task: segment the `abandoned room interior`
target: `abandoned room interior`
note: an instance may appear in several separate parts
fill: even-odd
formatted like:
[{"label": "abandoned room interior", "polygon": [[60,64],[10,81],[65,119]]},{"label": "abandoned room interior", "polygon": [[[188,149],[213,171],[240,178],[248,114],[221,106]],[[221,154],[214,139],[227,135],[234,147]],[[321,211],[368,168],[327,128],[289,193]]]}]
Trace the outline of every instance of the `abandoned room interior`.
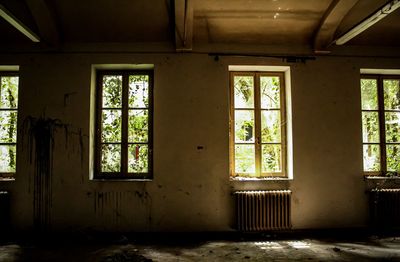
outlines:
[{"label": "abandoned room interior", "polygon": [[[341,232],[346,238],[355,232],[367,232],[363,241],[371,242],[370,232],[385,232],[391,238],[377,237],[381,249],[362,254],[360,246],[354,248],[366,259],[382,256],[399,259],[400,194],[400,0],[96,0],[82,1],[60,0],[0,0],[0,260],[15,261],[27,251],[20,238],[35,246],[35,239],[68,235],[90,239],[124,236],[124,244],[133,245],[128,235],[148,239],[173,235],[188,238],[216,236],[233,242],[209,242],[195,249],[204,259],[224,261],[214,252],[221,249],[226,259],[273,259],[271,253],[289,259],[278,250],[301,250],[318,246],[331,260],[348,258],[334,255],[351,249],[352,241],[339,248],[332,241],[325,250],[318,239],[297,239],[299,232]],[[187,249],[169,253],[132,246],[130,261],[173,261],[179,257],[196,260]],[[258,242],[245,241],[247,236],[256,237]],[[31,248],[39,260],[42,251]],[[292,239],[282,240],[280,233]]]}]

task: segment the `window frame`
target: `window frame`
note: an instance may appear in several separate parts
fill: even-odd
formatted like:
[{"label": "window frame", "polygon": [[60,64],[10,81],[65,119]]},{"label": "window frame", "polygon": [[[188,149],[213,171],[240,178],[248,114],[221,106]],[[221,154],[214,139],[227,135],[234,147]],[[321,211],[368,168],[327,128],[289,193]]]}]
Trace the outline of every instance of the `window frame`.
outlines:
[{"label": "window frame", "polygon": [[[154,116],[153,107],[154,72],[153,70],[152,70],[96,70],[96,88],[95,131],[95,153],[94,157],[95,161],[94,170],[95,168],[94,179],[115,180],[151,180],[153,177],[153,120]],[[138,142],[133,144],[144,144],[148,146],[148,173],[128,173],[128,145],[132,143],[128,143],[128,132],[129,110],[134,110],[140,108],[129,108],[129,75],[146,75],[149,77],[148,90],[148,139],[147,143],[143,142]],[[121,75],[122,77],[121,118],[121,141],[116,144],[121,144],[121,153],[120,172],[101,172],[101,158],[102,152],[101,147],[103,143],[101,142],[102,129],[103,95],[103,76],[107,75]]]},{"label": "window frame", "polygon": [[[360,82],[359,89],[360,87],[361,117],[361,128],[363,128],[362,117],[362,112],[378,112],[379,138],[379,143],[365,143],[363,140],[363,132],[362,135],[362,148],[365,145],[379,145],[380,149],[379,151],[380,155],[380,171],[364,171],[364,150],[362,154],[363,162],[363,172],[365,176],[384,176],[389,173],[391,173],[394,171],[387,171],[387,153],[386,146],[392,144],[396,145],[400,145],[400,141],[395,143],[391,142],[386,142],[386,125],[385,112],[400,112],[400,110],[385,110],[384,99],[384,88],[383,84],[384,80],[400,80],[400,75],[373,74],[361,74],[360,78]],[[376,80],[377,84],[377,94],[378,110],[365,110],[362,108],[361,79],[367,79]]]},{"label": "window frame", "polygon": [[16,111],[17,113],[16,126],[16,142],[10,143],[6,143],[0,142],[0,146],[6,145],[15,145],[16,149],[15,162],[15,172],[0,172],[0,181],[3,180],[14,180],[17,172],[17,163],[18,143],[18,122],[19,116],[18,118],[19,112],[19,104],[18,106],[19,100],[19,93],[20,79],[19,72],[17,71],[0,71],[0,86],[1,84],[1,78],[5,76],[13,76],[18,77],[18,102],[16,108],[10,108],[4,109],[6,108],[0,108],[0,111]]},{"label": "window frame", "polygon": [[[229,171],[231,179],[257,179],[280,178],[288,178],[287,165],[287,136],[286,93],[285,72],[270,71],[266,72],[254,71],[230,71],[229,96],[229,156],[230,162],[229,167]],[[246,108],[246,110],[254,110],[254,123],[255,141],[248,144],[255,145],[255,173],[236,173],[235,168],[235,145],[240,143],[235,143],[235,110],[242,110],[239,108],[235,108],[234,95],[234,76],[253,76],[254,84],[254,108]],[[270,109],[261,109],[260,80],[262,76],[270,76],[279,77],[280,89],[280,109],[272,109],[273,111],[280,110],[281,134],[281,143],[271,142],[262,143],[261,124],[261,112],[264,110],[272,110]],[[281,145],[281,162],[282,168],[281,172],[262,172],[262,145],[264,144]]]}]

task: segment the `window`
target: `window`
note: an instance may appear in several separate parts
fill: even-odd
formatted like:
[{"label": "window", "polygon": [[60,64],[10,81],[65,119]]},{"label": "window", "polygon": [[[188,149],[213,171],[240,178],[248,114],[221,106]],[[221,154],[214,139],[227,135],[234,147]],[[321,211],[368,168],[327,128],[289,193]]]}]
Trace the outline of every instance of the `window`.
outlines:
[{"label": "window", "polygon": [[362,75],[361,80],[361,95],[362,117],[363,153],[363,168],[366,175],[383,175],[400,173],[400,89],[399,85],[400,81],[400,77],[372,75]]},{"label": "window", "polygon": [[13,178],[16,171],[16,158],[17,136],[17,127],[18,105],[18,86],[19,78],[16,72],[0,72],[0,178],[5,179]]},{"label": "window", "polygon": [[151,178],[152,174],[152,89],[153,83],[151,71],[97,71],[97,89],[96,154],[96,167],[95,178],[105,178],[118,179],[131,178],[135,179]]},{"label": "window", "polygon": [[285,98],[284,77],[283,73],[231,72],[230,91],[231,110],[230,111],[230,159],[231,157],[230,173],[232,177],[252,178],[275,177],[286,177],[286,129]]}]

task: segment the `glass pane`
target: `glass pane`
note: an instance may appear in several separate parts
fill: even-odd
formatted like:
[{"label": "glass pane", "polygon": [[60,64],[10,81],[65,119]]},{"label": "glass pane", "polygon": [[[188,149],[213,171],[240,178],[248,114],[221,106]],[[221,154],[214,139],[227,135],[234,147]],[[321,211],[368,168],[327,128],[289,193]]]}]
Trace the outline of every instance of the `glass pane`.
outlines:
[{"label": "glass pane", "polygon": [[280,143],[281,141],[281,126],[280,115],[280,111],[276,110],[272,111],[262,110],[261,115],[261,129],[262,141],[263,143],[272,142]]},{"label": "glass pane", "polygon": [[384,93],[384,105],[386,110],[400,110],[400,89],[399,84],[400,80],[385,80],[383,81]]},{"label": "glass pane", "polygon": [[16,145],[1,145],[0,148],[0,172],[3,173],[14,173],[16,170]]},{"label": "glass pane", "polygon": [[262,145],[262,172],[264,173],[281,172],[282,170],[282,158],[281,145]]},{"label": "glass pane", "polygon": [[236,110],[235,113],[235,142],[254,142],[254,111],[250,110]]},{"label": "glass pane", "polygon": [[272,108],[276,109],[280,108],[280,88],[279,77],[274,76],[276,77],[260,77],[260,86],[261,104],[261,108],[267,109],[271,109]]},{"label": "glass pane", "polygon": [[254,108],[254,81],[252,76],[235,76],[234,79],[234,102],[235,108]]},{"label": "glass pane", "polygon": [[147,173],[148,171],[148,147],[149,146],[145,145],[133,144],[135,145],[129,145],[128,148],[128,172],[133,173]]},{"label": "glass pane", "polygon": [[129,110],[129,120],[128,141],[131,142],[147,142],[148,140],[148,110]]},{"label": "glass pane", "polygon": [[103,105],[101,105],[105,108],[121,108],[122,106],[122,76],[118,75],[105,75],[107,76],[103,76],[103,99]]},{"label": "glass pane", "polygon": [[120,142],[121,140],[121,110],[102,110],[102,142]]},{"label": "glass pane", "polygon": [[121,145],[119,144],[104,144],[102,145],[101,164],[101,171],[104,172],[120,172],[121,158]]},{"label": "glass pane", "polygon": [[396,172],[400,173],[400,145],[396,144],[398,145],[388,145],[386,146],[387,154],[387,171],[392,172]]},{"label": "glass pane", "polygon": [[378,145],[363,145],[363,157],[364,171],[379,171],[381,170],[380,163],[380,146]]},{"label": "glass pane", "polygon": [[362,126],[363,142],[366,143],[379,143],[379,117],[378,112],[362,112]]},{"label": "glass pane", "polygon": [[129,107],[132,108],[148,108],[149,104],[148,105],[149,95],[149,76],[147,75],[130,75],[129,78]]},{"label": "glass pane", "polygon": [[0,108],[17,108],[18,106],[18,77],[14,76],[1,76],[0,101]]},{"label": "glass pane", "polygon": [[378,110],[377,86],[377,80],[375,79],[361,79],[361,99],[362,109],[365,110]]},{"label": "glass pane", "polygon": [[0,143],[15,143],[16,141],[17,129],[17,111],[0,111]]},{"label": "glass pane", "polygon": [[400,142],[400,111],[399,113],[395,112],[385,112],[385,120],[386,138],[386,142]]},{"label": "glass pane", "polygon": [[238,173],[255,173],[255,146],[253,145],[235,145],[235,172]]}]

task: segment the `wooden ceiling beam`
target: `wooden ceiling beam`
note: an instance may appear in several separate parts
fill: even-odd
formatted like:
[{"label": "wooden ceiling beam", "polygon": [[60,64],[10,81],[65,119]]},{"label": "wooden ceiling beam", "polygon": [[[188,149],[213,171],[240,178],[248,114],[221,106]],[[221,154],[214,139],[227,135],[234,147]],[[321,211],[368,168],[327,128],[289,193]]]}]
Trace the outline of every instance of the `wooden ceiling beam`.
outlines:
[{"label": "wooden ceiling beam", "polygon": [[175,22],[175,45],[176,51],[181,52],[191,51],[193,44],[193,6],[191,0],[174,0]]},{"label": "wooden ceiling beam", "polygon": [[315,53],[329,53],[328,47],[334,42],[334,35],[338,27],[343,19],[350,10],[359,0],[332,0],[332,1],[321,20],[319,25],[314,35],[313,42],[313,48]]},{"label": "wooden ceiling beam", "polygon": [[27,37],[34,42],[40,42],[40,37],[35,33],[33,29],[25,24],[25,23],[18,19],[16,15],[8,9],[2,4],[0,2],[0,16],[4,19],[11,25]]},{"label": "wooden ceiling beam", "polygon": [[31,12],[34,19],[37,25],[40,34],[42,38],[46,43],[50,45],[55,46],[59,45],[60,41],[60,36],[58,28],[52,11],[49,7],[44,0],[25,0],[26,3]]}]

